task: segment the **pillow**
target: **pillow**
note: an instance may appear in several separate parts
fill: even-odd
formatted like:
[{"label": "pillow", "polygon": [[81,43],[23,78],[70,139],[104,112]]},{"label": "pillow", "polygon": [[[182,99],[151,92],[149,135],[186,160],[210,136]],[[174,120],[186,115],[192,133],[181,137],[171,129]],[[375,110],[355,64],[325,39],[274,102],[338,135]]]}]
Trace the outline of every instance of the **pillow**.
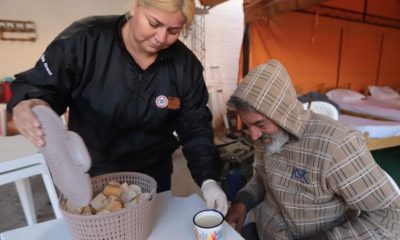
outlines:
[{"label": "pillow", "polygon": [[382,87],[376,86],[368,86],[368,89],[372,97],[379,99],[392,99],[399,98],[400,96],[400,94],[391,88],[387,86]]},{"label": "pillow", "polygon": [[334,101],[338,100],[339,101],[348,101],[365,99],[365,96],[362,94],[358,92],[348,89],[335,89],[328,91],[326,94],[328,98]]}]

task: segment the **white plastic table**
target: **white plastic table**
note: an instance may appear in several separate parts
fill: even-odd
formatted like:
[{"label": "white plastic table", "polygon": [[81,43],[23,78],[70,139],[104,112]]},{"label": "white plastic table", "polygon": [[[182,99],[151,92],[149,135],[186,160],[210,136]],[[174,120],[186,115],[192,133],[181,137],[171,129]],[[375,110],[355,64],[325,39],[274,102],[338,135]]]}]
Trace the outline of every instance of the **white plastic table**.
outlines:
[{"label": "white plastic table", "polygon": [[[205,209],[205,203],[196,193],[188,197],[178,197],[172,196],[170,191],[167,192],[159,193],[156,200],[156,212],[154,226],[148,240],[159,240],[166,239],[166,235],[169,239],[180,240],[187,240],[194,239],[194,229],[192,219],[195,213],[200,210]],[[29,238],[31,240],[73,240],[65,220],[61,218],[5,232],[0,235],[2,240],[17,240]],[[227,240],[244,240],[228,223],[224,222],[223,225],[223,238]]]}]

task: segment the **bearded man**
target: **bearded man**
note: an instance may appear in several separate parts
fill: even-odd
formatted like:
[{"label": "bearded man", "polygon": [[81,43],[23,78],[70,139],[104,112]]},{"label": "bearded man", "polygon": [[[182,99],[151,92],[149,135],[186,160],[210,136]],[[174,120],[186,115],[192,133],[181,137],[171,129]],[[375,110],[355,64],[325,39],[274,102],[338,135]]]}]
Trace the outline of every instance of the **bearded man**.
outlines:
[{"label": "bearded man", "polygon": [[[227,222],[236,226],[237,231],[241,231],[248,211],[254,208],[255,223],[245,226],[242,235],[247,239],[389,239],[400,239],[400,195],[390,178],[376,163],[366,145],[366,141],[361,133],[345,124],[322,115],[304,109],[297,96],[288,73],[282,64],[274,59],[265,64],[258,66],[244,78],[228,102],[228,107],[237,111],[244,124],[248,126],[250,137],[255,140],[254,175],[244,188],[240,190],[228,211],[226,218]],[[253,227],[255,236],[247,235]]]}]

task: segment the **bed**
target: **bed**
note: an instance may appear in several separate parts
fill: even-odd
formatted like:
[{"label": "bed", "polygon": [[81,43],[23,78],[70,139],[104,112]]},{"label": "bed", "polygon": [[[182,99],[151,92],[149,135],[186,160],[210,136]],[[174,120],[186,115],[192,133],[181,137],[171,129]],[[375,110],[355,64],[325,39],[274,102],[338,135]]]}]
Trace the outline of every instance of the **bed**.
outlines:
[{"label": "bed", "polygon": [[343,114],[351,115],[373,119],[380,120],[388,120],[400,122],[400,94],[393,90],[387,87],[381,87],[373,86],[376,91],[370,91],[371,95],[366,96],[358,92],[348,89],[334,89],[327,92],[326,95],[329,99],[333,101],[339,105],[340,111]]},{"label": "bed", "polygon": [[328,91],[324,91],[327,97],[339,105],[340,111],[339,121],[345,122],[364,134],[368,146],[371,151],[391,147],[400,146],[400,94],[396,91],[388,87],[372,86],[368,86],[364,94],[348,89],[335,89]]},{"label": "bed", "polygon": [[339,121],[345,122],[353,127],[363,133],[366,139],[368,147],[370,151],[382,149],[391,147],[400,146],[400,122],[393,121],[389,121],[377,120],[343,114],[340,114]]}]

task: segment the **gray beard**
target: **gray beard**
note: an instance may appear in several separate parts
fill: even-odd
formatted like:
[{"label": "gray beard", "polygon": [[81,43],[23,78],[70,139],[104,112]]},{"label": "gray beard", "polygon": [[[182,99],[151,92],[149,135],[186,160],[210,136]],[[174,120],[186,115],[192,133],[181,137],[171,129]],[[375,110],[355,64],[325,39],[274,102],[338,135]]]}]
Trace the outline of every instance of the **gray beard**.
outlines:
[{"label": "gray beard", "polygon": [[261,138],[261,142],[262,141],[267,138],[270,138],[271,140],[272,141],[268,144],[264,144],[264,152],[268,155],[272,155],[276,153],[280,153],[282,149],[282,147],[290,140],[289,135],[285,130],[279,129],[278,132],[272,135],[263,134]]}]

